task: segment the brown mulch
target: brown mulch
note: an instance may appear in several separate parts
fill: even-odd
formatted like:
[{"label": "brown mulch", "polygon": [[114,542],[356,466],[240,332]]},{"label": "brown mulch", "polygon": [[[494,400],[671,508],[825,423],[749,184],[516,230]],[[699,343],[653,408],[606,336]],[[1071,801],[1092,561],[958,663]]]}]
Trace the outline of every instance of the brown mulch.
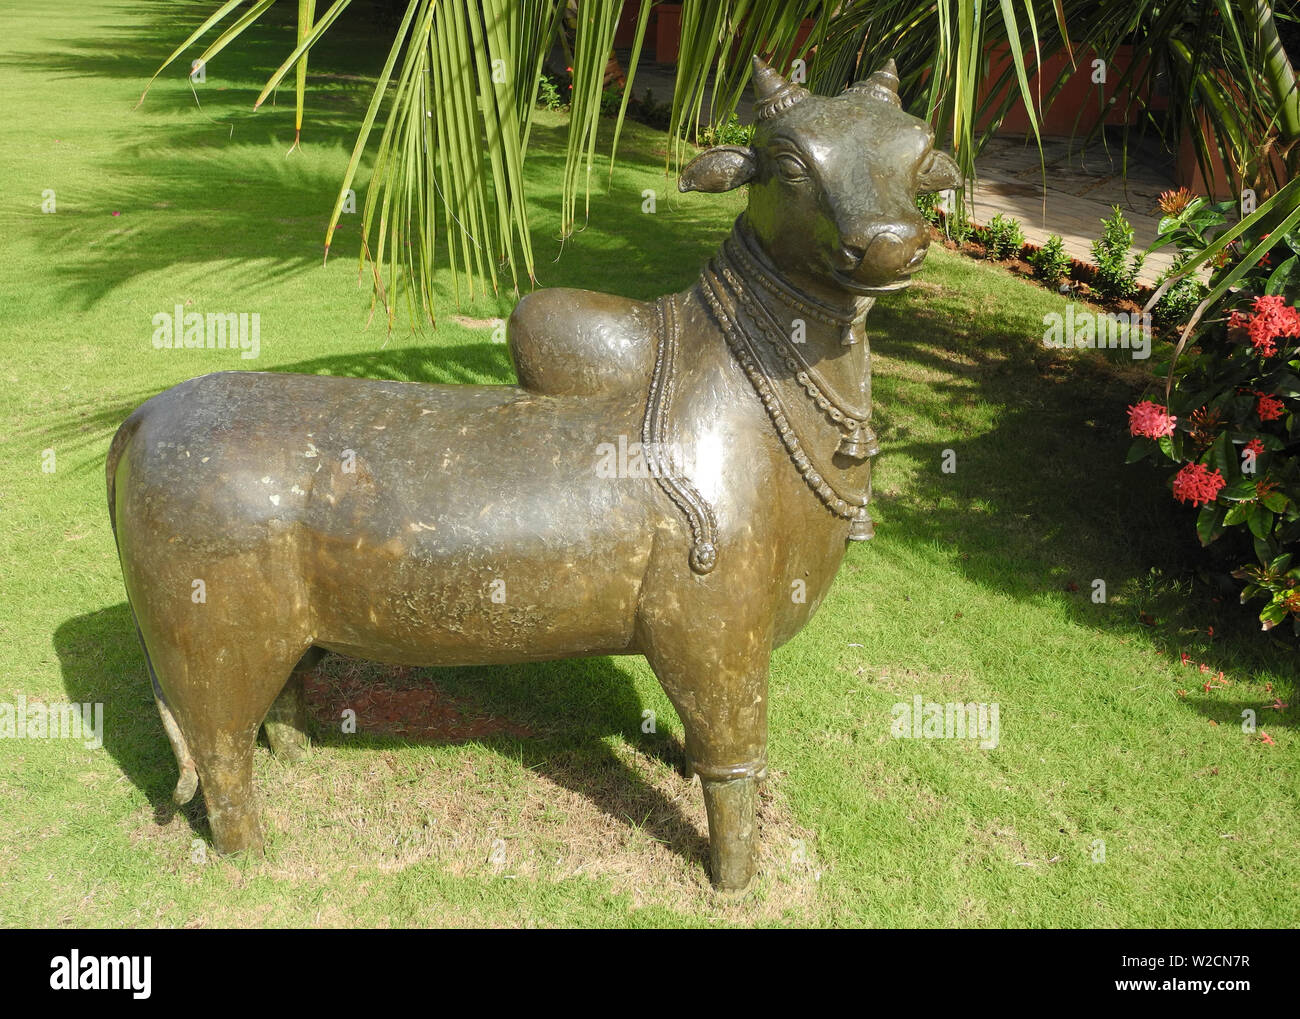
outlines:
[{"label": "brown mulch", "polygon": [[362,675],[359,670],[331,671],[314,670],[304,676],[304,690],[309,714],[322,727],[337,729],[344,709],[355,710],[358,733],[389,735],[432,742],[457,743],[479,740],[502,734],[526,738],[535,735],[523,725],[479,712],[461,699],[451,696],[429,680],[416,677],[414,669],[395,667],[379,673]]}]

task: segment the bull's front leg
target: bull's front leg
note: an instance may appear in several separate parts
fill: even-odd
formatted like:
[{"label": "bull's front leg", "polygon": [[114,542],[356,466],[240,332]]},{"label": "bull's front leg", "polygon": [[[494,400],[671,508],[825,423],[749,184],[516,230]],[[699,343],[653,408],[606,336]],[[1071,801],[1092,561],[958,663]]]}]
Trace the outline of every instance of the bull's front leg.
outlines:
[{"label": "bull's front leg", "polygon": [[720,653],[715,643],[719,634],[691,630],[681,642],[651,644],[646,656],[684,724],[688,765],[701,778],[709,824],[711,871],[714,886],[725,891],[744,891],[755,877],[758,852],[757,819],[758,783],[766,773],[768,671],[770,644],[758,640],[752,648]]},{"label": "bull's front leg", "polygon": [[759,779],[753,775],[741,778],[722,780],[702,779],[710,836],[710,859],[712,880],[718,889],[724,891],[743,891],[748,888],[756,873],[759,846],[756,832],[757,788]]}]

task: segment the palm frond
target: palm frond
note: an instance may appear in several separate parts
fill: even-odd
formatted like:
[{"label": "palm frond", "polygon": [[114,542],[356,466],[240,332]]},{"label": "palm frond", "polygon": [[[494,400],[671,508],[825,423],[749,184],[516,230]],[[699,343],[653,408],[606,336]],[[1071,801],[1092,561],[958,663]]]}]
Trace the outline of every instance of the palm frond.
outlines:
[{"label": "palm frond", "polygon": [[[803,59],[810,89],[831,94],[894,58],[906,107],[929,122],[971,180],[978,152],[1015,103],[1023,103],[1033,135],[1086,53],[1112,62],[1121,45],[1132,46],[1133,57],[1107,90],[1131,106],[1164,84],[1171,96],[1168,124],[1156,124],[1172,145],[1190,133],[1205,174],[1219,157],[1242,179],[1275,191],[1300,172],[1300,91],[1267,0],[896,0],[683,0],[676,82],[671,107],[669,161],[679,165],[702,126],[724,123],[737,109],[750,75],[750,54],[759,53],[787,74]],[[324,239],[327,255],[346,199],[381,121],[363,208],[359,257],[392,326],[396,293],[404,292],[413,317],[430,320],[440,299],[434,269],[449,267],[452,297],[457,302],[536,279],[523,183],[539,78],[547,52],[566,39],[561,28],[566,14],[573,20],[572,87],[565,163],[560,177],[562,238],[577,227],[579,193],[589,206],[606,68],[624,0],[409,0],[363,117]],[[351,0],[334,0],[318,19],[315,0],[297,0],[297,42],[257,97],[259,106],[291,70],[295,71],[295,145],[303,126],[309,51],[334,25]],[[238,0],[227,0],[173,51],[158,72],[211,32],[221,29],[199,58],[208,61],[250,28],[275,1],[256,0],[240,14]],[[632,56],[610,148],[611,173],[653,0],[626,0],[639,12]],[[1010,58],[991,74],[988,55],[992,45],[1005,46]],[[1057,53],[1066,57],[1054,78],[1038,72]],[[1097,137],[1106,117],[1094,116],[1085,138]],[[1273,153],[1283,155],[1287,171],[1279,175]]]}]

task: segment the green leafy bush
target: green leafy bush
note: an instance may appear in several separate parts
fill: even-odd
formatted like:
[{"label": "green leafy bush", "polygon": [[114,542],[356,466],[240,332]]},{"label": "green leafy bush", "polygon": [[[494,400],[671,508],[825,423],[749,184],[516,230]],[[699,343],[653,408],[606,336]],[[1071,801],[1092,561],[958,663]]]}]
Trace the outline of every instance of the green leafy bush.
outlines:
[{"label": "green leafy bush", "polygon": [[539,84],[537,96],[537,105],[542,108],[553,111],[562,109],[563,105],[558,87],[548,76],[542,75],[539,80]]},{"label": "green leafy bush", "polygon": [[944,228],[949,238],[957,245],[961,245],[968,241],[976,230],[961,208],[947,211],[944,217]]},{"label": "green leafy bush", "polygon": [[1019,220],[998,213],[986,226],[982,232],[986,250],[986,256],[990,259],[1005,259],[1018,256],[1026,243]]},{"label": "green leafy bush", "polygon": [[[1241,600],[1264,599],[1260,622],[1266,631],[1291,618],[1295,632],[1300,634],[1300,565],[1291,566],[1300,543],[1300,309],[1300,229],[1288,232],[1206,312],[1189,338],[1188,352],[1170,367],[1174,383],[1167,406],[1146,399],[1129,409],[1130,462],[1150,457],[1157,463],[1178,466],[1170,481],[1174,498],[1197,508],[1196,531],[1202,544],[1209,545],[1234,528],[1248,535],[1256,560],[1230,570],[1244,585]],[[1198,248],[1204,250],[1224,228],[1231,203],[1215,206],[1196,199],[1162,220],[1157,245],[1177,243],[1187,259]],[[1227,248],[1215,265],[1211,288],[1240,262],[1241,253],[1265,238],[1247,231],[1239,248]]]},{"label": "green leafy bush", "polygon": [[[1170,245],[1176,246],[1177,253],[1171,266],[1157,281],[1158,285],[1177,275],[1191,259],[1205,249],[1226,226],[1226,215],[1236,207],[1234,202],[1208,204],[1204,198],[1195,196],[1184,187],[1161,195],[1159,202],[1163,215],[1159,223],[1157,241],[1152,246],[1153,250]],[[1196,275],[1188,275],[1174,281],[1152,309],[1153,319],[1162,326],[1176,326],[1189,320],[1195,309],[1208,294],[1208,288]]]},{"label": "green leafy bush", "polygon": [[737,115],[733,113],[725,123],[711,126],[701,133],[701,143],[707,146],[726,145],[749,145],[752,141],[754,133],[754,124],[742,125]]},{"label": "green leafy bush", "polygon": [[623,91],[616,89],[607,88],[602,91],[600,102],[600,116],[605,117],[616,117],[622,107]]},{"label": "green leafy bush", "polygon": [[[1208,295],[1208,287],[1194,275],[1188,275],[1176,280],[1152,308],[1153,321],[1164,326],[1176,326],[1187,321],[1200,303]],[[1162,284],[1180,271],[1190,259],[1190,254],[1180,253],[1174,260],[1170,268],[1158,278],[1157,284]]]},{"label": "green leafy bush", "polygon": [[671,104],[667,102],[659,103],[655,102],[651,89],[647,88],[640,99],[633,96],[629,104],[628,115],[646,125],[661,130],[668,130],[671,122]]},{"label": "green leafy bush", "polygon": [[1133,297],[1137,291],[1137,277],[1145,260],[1145,255],[1140,253],[1134,256],[1130,264],[1128,257],[1134,236],[1134,231],[1117,205],[1113,207],[1112,217],[1102,220],[1103,230],[1102,237],[1092,243],[1092,254],[1096,267],[1095,288],[1104,295],[1117,299]]},{"label": "green leafy bush", "polygon": [[1063,240],[1059,235],[1051,234],[1047,242],[1035,251],[1030,253],[1027,260],[1033,269],[1035,276],[1051,286],[1057,285],[1070,271],[1071,259],[1064,249]]},{"label": "green leafy bush", "polygon": [[941,207],[941,195],[936,193],[916,195],[915,202],[916,206],[922,217],[932,225],[938,226],[942,224]]}]

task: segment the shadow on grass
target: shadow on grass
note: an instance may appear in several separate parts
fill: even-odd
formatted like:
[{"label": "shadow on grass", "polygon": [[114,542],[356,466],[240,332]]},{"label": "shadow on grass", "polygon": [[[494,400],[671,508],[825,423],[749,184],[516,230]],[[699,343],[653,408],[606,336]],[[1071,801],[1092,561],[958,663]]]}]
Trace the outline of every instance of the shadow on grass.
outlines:
[{"label": "shadow on grass", "polygon": [[[244,302],[297,276],[321,270],[324,237],[356,125],[352,118],[312,124],[311,156],[284,158],[284,126],[264,119],[242,124],[236,139],[213,138],[211,130],[151,127],[147,141],[127,144],[96,175],[106,184],[87,184],[60,199],[60,216],[24,220],[55,260],[55,278],[69,300],[86,309],[135,279],[163,272],[157,308],[169,310],[191,278],[218,278],[229,294]],[[535,123],[527,173],[528,204],[538,285],[595,288],[647,300],[688,285],[722,238],[717,207],[677,200],[674,181],[664,177],[662,207],[657,215],[640,214],[645,163],[634,170],[620,169],[606,191],[602,174],[591,195],[589,224],[561,243],[558,236],[563,155],[566,126]],[[441,268],[434,279],[438,315],[465,311],[504,316],[530,287],[520,254],[518,292],[512,286],[508,269],[498,267],[498,288],[457,299],[449,269]],[[355,263],[360,246],[360,214],[342,216],[331,251],[331,262]],[[626,165],[654,159],[635,125],[625,132],[619,159]],[[388,294],[395,311],[394,336],[409,334],[411,322],[401,268],[397,285]],[[367,321],[366,300],[345,301],[358,326]],[[370,319],[379,343],[385,338],[382,308]],[[421,322],[418,336],[437,344],[438,333]],[[361,204],[368,176],[362,171],[354,184]],[[445,237],[439,237],[438,264],[445,266]],[[387,265],[380,267],[386,289],[391,285]]]},{"label": "shadow on grass", "polygon": [[[874,351],[896,362],[874,378],[874,420],[883,451],[876,463],[875,498],[882,520],[877,539],[953,549],[953,569],[985,588],[1026,601],[1066,601],[1071,619],[1085,626],[1147,637],[1176,662],[1182,650],[1227,673],[1258,669],[1293,677],[1293,648],[1259,634],[1255,610],[1237,605],[1238,586],[1223,579],[1225,563],[1252,561],[1252,552],[1231,533],[1206,550],[1197,546],[1194,511],[1175,502],[1164,479],[1170,472],[1143,462],[1128,464],[1127,408],[1151,379],[1148,362],[1133,362],[1123,349],[1102,355],[1043,347],[1042,306],[1017,282],[1000,289],[997,278],[963,259],[945,285],[924,284],[876,307],[868,321]],[[907,484],[896,490],[891,482],[890,457],[904,457],[918,466]],[[1110,592],[1107,605],[1093,604],[1090,597],[1096,579],[1104,580]],[[946,451],[955,455],[955,472],[941,469]],[[922,387],[924,400],[911,398]]]},{"label": "shadow on grass", "polygon": [[[265,80],[292,48],[294,11],[289,4],[274,7],[214,60],[196,96],[185,82],[183,66],[202,49],[199,43],[166,70],[138,109],[126,105],[102,125],[101,137],[111,147],[91,176],[50,182],[59,191],[59,214],[22,220],[54,262],[53,276],[72,304],[89,308],[136,278],[168,269],[172,287],[186,269],[198,280],[214,276],[240,299],[321,266],[325,232],[347,160],[393,34],[377,4],[356,3],[312,51],[301,152],[285,158],[293,137],[292,88],[281,90],[279,107],[251,108]],[[624,223],[636,213],[636,231],[583,231],[583,197],[578,200],[579,232],[560,244],[558,194],[567,126],[534,122],[525,179],[538,277],[547,285],[600,285],[632,296],[657,297],[665,280],[688,281],[717,241],[717,221],[704,206],[679,205],[674,181],[665,178],[660,215],[640,215],[642,185],[630,186],[624,169],[639,163],[641,171],[659,161],[658,134],[629,123],[624,132],[614,184],[607,189],[605,157],[614,121],[601,122],[600,156],[592,176],[591,223]],[[103,36],[59,41],[58,47],[0,55],[0,65],[49,76],[134,81],[142,88],[167,53],[215,4],[202,0],[183,6],[156,3],[129,7],[129,24]],[[331,248],[333,258],[355,259],[360,249],[360,215],[344,215]],[[500,277],[501,292],[470,303],[504,314],[516,300],[507,269]],[[368,184],[368,160],[379,138],[376,130],[354,185],[361,202]],[[440,312],[456,305],[446,270],[438,275]],[[394,293],[400,327],[406,324],[405,298]],[[170,307],[172,295],[162,294],[158,307]],[[520,258],[520,288],[529,288]]]},{"label": "shadow on grass", "polygon": [[[530,740],[505,733],[472,740],[582,796],[615,820],[641,829],[699,866],[707,866],[707,843],[676,805],[615,754],[606,737],[621,735],[664,763],[680,768],[686,759],[680,742],[667,736],[647,737],[640,732],[642,705],[626,668],[615,658],[590,658],[526,665],[403,670],[402,687],[436,685],[472,712],[491,715],[539,734]],[[150,800],[157,824],[168,825],[179,812],[198,836],[211,837],[199,798],[178,811],[171,799],[178,772],[154,704],[145,664],[127,604],[122,603],[67,620],[55,630],[54,641],[69,702],[105,704],[104,747],[126,776]],[[444,746],[469,741],[463,737],[435,739],[383,734],[381,720],[368,732],[366,715],[360,710],[355,737],[312,723],[313,743],[318,747],[359,752],[397,746]],[[376,683],[388,683],[395,670],[367,665]],[[292,767],[328,767],[328,762],[317,756]],[[334,714],[335,705],[321,702],[316,713]]]},{"label": "shadow on grass", "polygon": [[1266,731],[1271,728],[1295,727],[1300,723],[1300,714],[1293,710],[1275,709],[1268,704],[1257,701],[1232,700],[1228,701],[1211,701],[1202,697],[1190,698],[1184,700],[1188,707],[1210,720],[1224,727],[1240,727],[1247,718],[1245,711],[1253,712],[1253,723],[1257,731]]},{"label": "shadow on grass", "polygon": [[[1185,638],[1187,622],[1233,636],[1194,650],[1216,669],[1286,668],[1285,652],[1258,640],[1249,614],[1227,600],[1203,611],[1172,607],[1168,591],[1119,610],[1089,604],[1091,581],[1104,578],[1113,591],[1150,575],[1193,576],[1207,561],[1195,547],[1191,513],[1173,502],[1148,464],[1126,465],[1125,409],[1136,397],[1135,377],[1092,358],[1041,349],[1042,325],[1020,304],[1021,282],[976,280],[974,265],[951,270],[947,287],[920,287],[878,304],[867,324],[875,347],[904,370],[877,375],[875,419],[883,448],[876,494],[881,540],[954,548],[953,569],[988,590],[1031,602],[1072,597],[1071,615],[1083,625],[1148,635],[1172,657],[1200,640]],[[293,11],[284,5],[222,55],[202,96],[207,119],[195,117],[188,87],[158,87],[94,183],[72,200],[50,238],[71,297],[94,303],[131,278],[177,265],[211,273],[215,251],[227,262],[219,271],[232,288],[269,285],[319,264],[319,246],[338,181],[330,160],[282,158],[291,126],[286,110],[248,112],[261,82],[287,52]],[[527,189],[538,237],[539,274],[547,284],[588,286],[645,299],[687,285],[725,232],[713,205],[680,203],[666,190],[660,215],[639,215],[640,190],[617,172],[610,193],[592,195],[592,230],[569,239],[558,262],[549,261],[545,237],[559,219],[557,191],[564,128],[537,123]],[[378,28],[353,34],[341,25],[314,57],[307,120],[311,147],[347,152],[369,91],[368,75],[381,65],[388,37]],[[183,31],[170,5],[151,4],[140,23],[113,36],[0,59],[56,75],[145,80]],[[386,350],[275,365],[273,370],[444,383],[506,381],[512,376],[503,346],[483,344]],[[74,443],[95,443],[153,392],[143,392],[49,425],[45,430]],[[102,230],[92,215],[110,203],[151,211],[145,227],[89,245]],[[653,166],[660,137],[628,126],[622,149],[624,160]],[[890,490],[890,456],[923,464],[906,493]],[[972,426],[966,411],[975,406],[996,407],[991,424]],[[945,449],[956,454],[956,474],[938,469]],[[1138,622],[1140,610],[1163,618],[1155,631]],[[212,5],[199,1],[184,10],[196,22]],[[359,243],[343,234],[340,256]],[[37,216],[35,229],[55,229]],[[238,125],[231,142],[225,122]]]},{"label": "shadow on grass", "polygon": [[[218,4],[213,0],[121,5],[121,23],[79,38],[73,13],[50,18],[50,45],[0,56],[0,66],[53,78],[82,78],[108,83],[116,95],[130,82],[131,98],[99,125],[99,136],[110,150],[90,175],[50,180],[59,192],[59,216],[36,217],[29,226],[56,261],[55,276],[71,301],[90,307],[130,280],[160,269],[186,267],[205,274],[217,258],[228,261],[223,276],[235,294],[320,266],[325,230],[345,164],[393,36],[393,27],[377,17],[380,4],[363,1],[352,5],[312,51],[301,152],[285,158],[294,138],[293,78],[257,113],[252,107],[266,80],[293,48],[295,12],[291,5],[275,5],[209,64],[206,82],[191,85],[185,76],[190,63],[238,14],[234,14],[164,70],[138,108],[134,103],[161,62]],[[361,248],[354,219],[345,216],[334,247],[341,257]]]}]

